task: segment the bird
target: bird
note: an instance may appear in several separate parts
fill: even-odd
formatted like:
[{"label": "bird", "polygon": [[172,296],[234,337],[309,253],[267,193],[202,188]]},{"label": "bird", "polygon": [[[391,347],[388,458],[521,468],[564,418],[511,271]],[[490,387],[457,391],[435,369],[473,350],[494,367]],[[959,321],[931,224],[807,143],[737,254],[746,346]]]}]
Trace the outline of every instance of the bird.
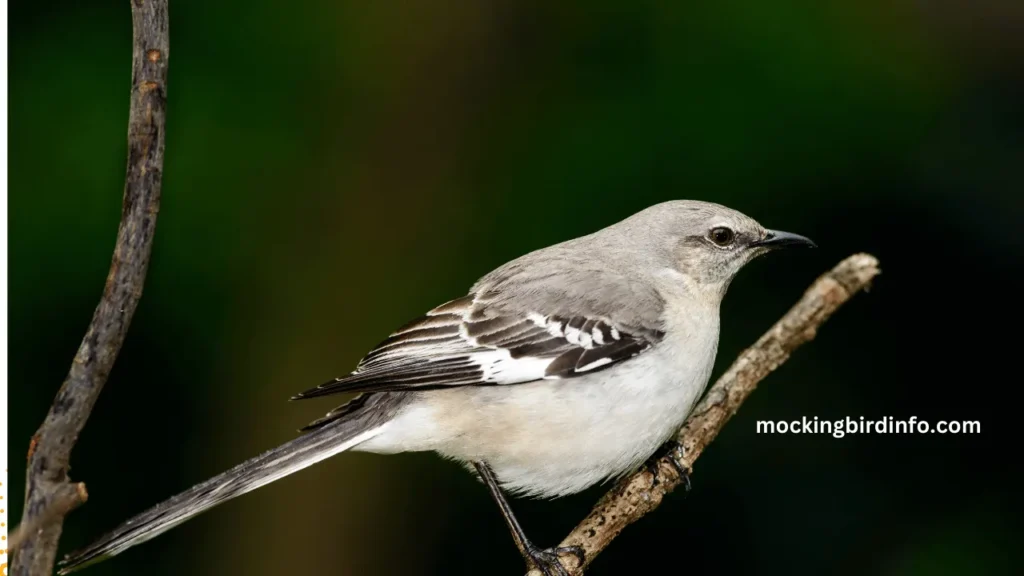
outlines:
[{"label": "bird", "polygon": [[584,556],[580,548],[541,548],[526,537],[506,497],[554,498],[569,495],[636,470],[670,443],[708,384],[718,348],[720,304],[737,273],[754,258],[779,248],[816,246],[812,240],[797,234],[767,229],[746,215],[716,203],[693,200],[671,200],[650,206],[600,230],[525,254],[482,276],[461,296],[440,305],[393,331],[360,360],[353,371],[293,396],[294,401],[354,392],[355,397],[304,427],[294,439],[187,490],[122,523],[90,545],[63,558],[60,573],[66,574],[118,554],[154,537],[219,504],[348,450],[382,454],[431,451],[462,464],[485,484],[499,508],[527,567],[549,576],[565,576],[561,555]]}]

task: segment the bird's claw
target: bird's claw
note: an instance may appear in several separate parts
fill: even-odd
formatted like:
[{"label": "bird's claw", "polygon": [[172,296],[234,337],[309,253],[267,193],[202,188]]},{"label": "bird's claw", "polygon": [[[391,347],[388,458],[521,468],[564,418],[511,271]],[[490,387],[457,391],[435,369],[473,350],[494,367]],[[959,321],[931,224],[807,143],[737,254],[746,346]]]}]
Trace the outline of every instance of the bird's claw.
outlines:
[{"label": "bird's claw", "polygon": [[648,459],[645,466],[652,475],[652,485],[655,486],[660,482],[660,466],[659,462],[661,458],[667,456],[669,462],[678,474],[685,494],[691,490],[691,483],[689,471],[682,460],[683,456],[683,448],[681,444],[674,440],[670,440],[658,451]]},{"label": "bird's claw", "polygon": [[560,561],[560,556],[564,554],[570,554],[576,556],[581,567],[584,563],[585,555],[581,547],[577,546],[573,546],[542,549],[531,545],[526,551],[527,562],[532,566],[529,567],[539,569],[546,576],[569,576],[569,572]]}]

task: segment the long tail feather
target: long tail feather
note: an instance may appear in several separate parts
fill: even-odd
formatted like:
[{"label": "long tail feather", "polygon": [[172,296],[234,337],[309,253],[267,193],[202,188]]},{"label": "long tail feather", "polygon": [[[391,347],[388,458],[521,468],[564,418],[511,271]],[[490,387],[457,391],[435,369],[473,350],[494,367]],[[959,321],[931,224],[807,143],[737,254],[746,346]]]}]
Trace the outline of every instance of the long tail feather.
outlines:
[{"label": "long tail feather", "polygon": [[66,556],[59,574],[64,575],[116,555],[133,546],[146,541],[221,503],[305,468],[378,435],[388,424],[378,418],[354,418],[332,422],[239,465],[176,496],[125,522],[89,546]]}]

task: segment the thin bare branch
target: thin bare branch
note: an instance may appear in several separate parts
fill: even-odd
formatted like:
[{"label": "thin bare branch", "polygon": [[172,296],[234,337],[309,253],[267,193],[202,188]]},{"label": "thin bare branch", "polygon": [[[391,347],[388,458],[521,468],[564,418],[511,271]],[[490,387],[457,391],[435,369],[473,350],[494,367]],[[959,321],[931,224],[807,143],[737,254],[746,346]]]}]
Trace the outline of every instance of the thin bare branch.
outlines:
[{"label": "thin bare branch", "polygon": [[[676,438],[682,447],[680,461],[689,471],[697,459],[752,392],[760,381],[786,361],[795,349],[814,338],[819,327],[842,305],[858,292],[868,288],[872,279],[880,273],[877,258],[867,254],[857,254],[847,258],[814,282],[798,303],[794,306],[752,346],[744,351],[710,389],[688,418]],[[579,546],[585,551],[586,564],[579,566],[576,556],[566,555],[560,559],[570,574],[576,576],[628,526],[659,506],[666,494],[673,491],[683,481],[667,455],[658,461],[658,482],[649,470],[643,469],[625,478],[604,496],[587,516],[562,542],[560,546]],[[527,576],[541,576],[540,570],[532,570]]]},{"label": "thin bare branch", "polygon": [[111,371],[142,293],[160,203],[163,163],[168,47],[168,25],[167,0],[131,0],[133,23],[133,55],[126,178],[120,223],[111,265],[101,299],[67,376],[57,395],[45,420],[29,446],[25,510],[20,524],[26,528],[24,539],[13,558],[12,576],[42,576],[51,574],[64,517],[73,507],[61,505],[76,488],[69,482],[67,474],[71,452]]}]

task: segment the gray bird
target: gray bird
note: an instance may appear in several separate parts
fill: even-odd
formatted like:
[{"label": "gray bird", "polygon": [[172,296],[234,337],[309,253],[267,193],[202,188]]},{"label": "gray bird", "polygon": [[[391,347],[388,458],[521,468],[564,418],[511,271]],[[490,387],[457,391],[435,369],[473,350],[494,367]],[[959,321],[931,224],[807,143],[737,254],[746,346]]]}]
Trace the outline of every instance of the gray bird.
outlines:
[{"label": "gray bird", "polygon": [[583,554],[578,548],[539,549],[525,536],[503,494],[558,498],[637,469],[674,435],[706,388],[718,345],[720,304],[732,279],[750,260],[775,248],[815,245],[803,236],[766,229],[741,213],[716,204],[694,201],[672,201],[655,205],[598,232],[529,253],[485,275],[464,296],[441,305],[399,329],[368,353],[351,373],[301,393],[294,400],[357,392],[358,396],[302,429],[305,434],[180,494],[131,519],[63,561],[62,575],[115,554],[152,538],[210,508],[346,450],[387,454],[431,450],[470,467],[490,489],[528,566],[549,575],[564,573],[559,554]]}]

